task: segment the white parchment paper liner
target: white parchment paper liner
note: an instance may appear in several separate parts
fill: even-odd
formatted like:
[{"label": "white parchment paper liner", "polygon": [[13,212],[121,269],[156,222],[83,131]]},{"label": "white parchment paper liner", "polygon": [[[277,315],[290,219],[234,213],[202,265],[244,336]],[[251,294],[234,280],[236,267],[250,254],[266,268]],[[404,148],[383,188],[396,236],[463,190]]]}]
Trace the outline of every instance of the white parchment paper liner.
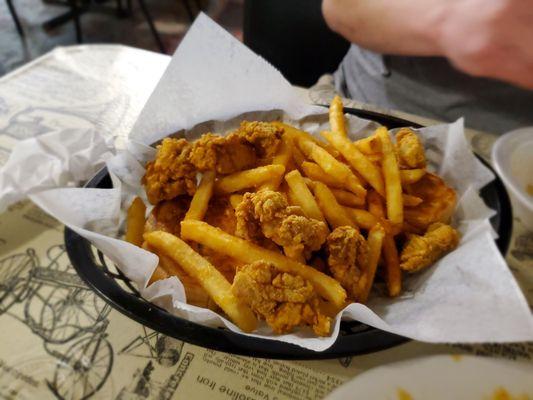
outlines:
[{"label": "white parchment paper liner", "polygon": [[[176,277],[145,286],[157,264],[156,256],[116,238],[123,218],[125,207],[134,195],[143,195],[140,180],[144,172],[144,162],[154,157],[155,149],[146,146],[174,132],[192,139],[208,131],[223,133],[235,127],[244,119],[282,119],[300,126],[314,134],[327,127],[327,109],[304,104],[279,72],[202,14],[198,18],[174,55],[166,71],[141,113],[131,133],[127,150],[111,156],[111,147],[95,133],[75,132],[80,141],[46,137],[46,142],[24,142],[16,149],[0,175],[0,206],[27,195],[40,207],[89,240],[115,262],[138,287],[145,298],[188,320],[212,326],[225,326],[234,331],[240,331],[234,324],[214,312],[186,304],[183,287]],[[453,124],[423,128],[419,132],[425,143],[432,166],[458,192],[459,201],[455,222],[462,234],[460,247],[420,274],[406,277],[404,293],[400,298],[392,299],[375,294],[368,305],[354,304],[348,306],[336,317],[332,336],[323,338],[315,337],[309,329],[300,329],[291,334],[273,335],[265,325],[251,335],[296,344],[312,350],[323,351],[333,344],[338,334],[341,318],[354,319],[375,327],[418,340],[431,342],[505,342],[533,340],[533,318],[524,297],[494,243],[494,235],[488,219],[494,212],[486,207],[478,194],[478,190],[493,179],[492,173],[474,157],[464,137],[462,119]],[[114,189],[49,188],[84,179],[104,160],[114,181]],[[352,137],[363,136],[374,126],[367,121],[349,115],[350,132],[357,132]],[[38,180],[32,174],[39,168],[45,168]]]}]

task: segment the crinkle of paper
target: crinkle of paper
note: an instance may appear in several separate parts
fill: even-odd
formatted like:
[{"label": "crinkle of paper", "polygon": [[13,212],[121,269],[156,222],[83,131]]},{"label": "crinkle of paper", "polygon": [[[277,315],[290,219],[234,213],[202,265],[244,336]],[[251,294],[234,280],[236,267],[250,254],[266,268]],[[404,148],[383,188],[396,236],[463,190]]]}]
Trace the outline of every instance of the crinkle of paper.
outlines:
[{"label": "crinkle of paper", "polygon": [[[148,101],[132,131],[127,149],[106,161],[114,183],[114,189],[59,188],[39,191],[35,187],[29,197],[46,211],[89,240],[113,261],[139,288],[144,297],[174,314],[205,325],[224,326],[233,331],[241,331],[224,317],[212,311],[187,304],[182,284],[174,277],[146,286],[158,260],[156,256],[117,238],[126,206],[136,194],[145,198],[140,182],[146,161],[154,158],[155,150],[147,145],[173,133],[192,139],[208,131],[223,133],[236,127],[241,120],[263,120],[282,119],[314,134],[328,127],[327,109],[305,105],[294,93],[289,83],[272,67],[241,44],[204,15],[200,15],[176,52],[167,70]],[[533,319],[523,295],[494,243],[494,236],[488,219],[493,213],[478,195],[478,190],[493,179],[493,174],[474,157],[464,137],[463,122],[459,119],[456,123],[419,129],[432,168],[457,190],[459,200],[454,222],[463,236],[458,248],[421,273],[404,277],[404,295],[393,300],[375,291],[368,305],[350,304],[334,320],[332,334],[328,337],[315,337],[309,328],[299,328],[290,334],[274,335],[264,323],[252,336],[287,342],[317,351],[323,351],[333,344],[338,334],[341,319],[353,319],[378,328],[414,339],[429,342],[505,342],[533,340]],[[351,138],[366,136],[376,124],[348,115]],[[73,154],[80,150],[75,143],[70,143]]]},{"label": "crinkle of paper", "polygon": [[59,131],[47,133],[37,137],[24,140],[17,144],[11,153],[7,163],[0,168],[0,213],[4,211],[9,205],[43,189],[74,185],[88,179],[98,171],[106,160],[112,157],[114,153],[111,139],[107,140],[94,129],[66,129]]}]

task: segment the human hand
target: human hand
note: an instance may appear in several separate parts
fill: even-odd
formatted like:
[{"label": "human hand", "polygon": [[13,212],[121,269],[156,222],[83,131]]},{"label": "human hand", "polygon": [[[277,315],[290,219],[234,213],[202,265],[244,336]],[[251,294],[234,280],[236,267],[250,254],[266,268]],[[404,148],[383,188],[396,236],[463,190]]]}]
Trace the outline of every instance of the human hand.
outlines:
[{"label": "human hand", "polygon": [[435,40],[443,55],[447,57],[457,68],[471,75],[498,79],[510,82],[526,88],[533,89],[533,0],[457,0],[448,2],[446,12],[441,14],[442,18],[437,25]]}]

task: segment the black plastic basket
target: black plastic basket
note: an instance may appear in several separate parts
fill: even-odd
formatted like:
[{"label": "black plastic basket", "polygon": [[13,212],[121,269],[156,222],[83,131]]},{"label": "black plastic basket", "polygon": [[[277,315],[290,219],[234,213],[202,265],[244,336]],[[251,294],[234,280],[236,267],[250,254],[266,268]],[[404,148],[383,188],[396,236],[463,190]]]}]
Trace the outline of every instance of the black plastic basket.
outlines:
[{"label": "black plastic basket", "polygon": [[[65,228],[65,242],[67,251],[72,264],[82,279],[110,305],[132,319],[166,335],[197,345],[224,352],[257,357],[285,359],[322,359],[348,356],[382,350],[403,343],[409,339],[352,321],[342,321],[338,338],[332,346],[323,352],[317,352],[305,349],[298,346],[276,341],[248,337],[223,328],[213,328],[204,326],[173,315],[165,310],[143,299],[128,279],[97,249],[87,240],[68,228]],[[504,255],[507,250],[512,230],[512,218],[510,202],[506,191],[501,181],[497,178],[481,190],[481,195],[487,205],[497,212],[490,222],[500,237],[496,241],[498,247]],[[386,115],[355,109],[345,109],[345,112],[364,118],[373,120],[390,128],[409,126],[419,128],[419,124]],[[112,188],[112,183],[106,169],[103,169],[87,183],[86,187],[97,188]]]}]

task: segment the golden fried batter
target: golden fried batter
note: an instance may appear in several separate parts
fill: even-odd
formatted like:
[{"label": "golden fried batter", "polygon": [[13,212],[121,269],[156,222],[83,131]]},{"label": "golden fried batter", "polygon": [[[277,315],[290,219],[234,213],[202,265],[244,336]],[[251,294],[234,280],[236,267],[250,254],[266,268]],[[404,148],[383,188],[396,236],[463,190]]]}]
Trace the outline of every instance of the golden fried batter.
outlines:
[{"label": "golden fried batter", "polygon": [[204,218],[204,221],[213,226],[217,227],[230,234],[235,236],[236,220],[234,210],[229,200],[229,196],[215,196],[210,199],[208,208]]},{"label": "golden fried batter", "polygon": [[[167,232],[180,237],[180,224],[189,208],[191,200],[189,196],[180,196],[172,200],[164,201],[157,204],[150,213],[145,223],[144,231],[145,233],[159,230]],[[219,228],[231,234],[235,234],[236,219],[232,208],[227,197],[218,197],[212,199],[204,220],[211,225]],[[207,248],[196,243],[190,243],[190,246],[207,259],[231,282],[235,274],[236,268],[243,263]],[[159,262],[164,265],[164,260]],[[177,275],[181,280],[181,275]]]},{"label": "golden fried batter", "polygon": [[401,168],[424,168],[426,164],[425,154],[423,146],[415,132],[408,128],[402,128],[396,135],[396,148]]},{"label": "golden fried batter", "polygon": [[170,200],[180,195],[185,194],[193,195],[196,189],[196,172],[193,166],[187,162],[190,146],[185,139],[165,138],[157,148],[156,160],[146,164],[146,172],[143,178],[143,182],[150,203],[155,204],[163,200]]},{"label": "golden fried batter", "polygon": [[219,174],[228,174],[257,166],[259,159],[272,157],[279,146],[284,129],[265,122],[246,122],[241,123],[240,128],[225,137],[208,133],[203,135],[200,139],[190,144],[185,139],[165,138],[157,148],[156,160],[146,164],[146,171],[143,181],[150,204],[156,204],[163,200],[170,200],[180,195],[185,194],[193,195],[196,189],[196,173],[214,169]]},{"label": "golden fried batter", "polygon": [[178,236],[180,235],[180,223],[183,219],[189,207],[191,199],[187,196],[180,196],[172,200],[162,201],[155,206],[150,213],[145,223],[144,231],[145,233],[159,230],[171,233],[172,234]]},{"label": "golden fried batter", "polygon": [[[223,197],[215,197],[211,199],[207,212],[204,219],[208,224],[217,227],[230,234],[235,235],[236,221],[234,210],[229,201],[229,197],[225,196]],[[226,278],[230,282],[232,282],[238,266],[244,263],[195,243],[191,245],[215,266]]]},{"label": "golden fried batter", "polygon": [[316,334],[322,336],[328,335],[330,331],[330,319],[319,311],[319,299],[310,282],[298,276],[282,272],[272,264],[262,261],[257,261],[239,268],[233,282],[232,289],[233,294],[249,305],[258,316],[265,319],[274,332],[279,334],[290,332],[295,326],[306,325],[311,326]]},{"label": "golden fried batter", "polygon": [[237,131],[228,136],[236,135],[242,138],[253,146],[258,157],[263,158],[269,158],[275,155],[281,142],[281,137],[284,131],[282,127],[273,125],[273,124],[267,122],[253,121],[254,122],[243,121]]},{"label": "golden fried batter", "polygon": [[305,217],[300,207],[294,206],[289,206],[285,196],[279,192],[268,190],[262,190],[255,193],[246,193],[235,211],[237,222],[236,235],[245,239],[260,243],[263,237],[269,238],[277,244],[284,247],[285,254],[289,257],[303,262],[310,257],[312,252],[318,250],[325,241],[328,233],[327,226],[321,221]]},{"label": "golden fried batter", "polygon": [[[237,222],[235,235],[258,244],[261,242],[264,237],[261,226],[255,215],[253,204],[251,201],[251,193],[246,193],[243,199],[235,209],[235,214]],[[246,198],[246,202],[244,205],[243,203]]]},{"label": "golden fried batter", "polygon": [[199,171],[215,170],[219,174],[228,174],[257,166],[259,159],[271,157],[275,154],[280,143],[283,129],[266,122],[248,122],[244,121],[239,128],[225,137],[209,133],[204,135],[198,140],[192,143],[192,148],[189,155],[188,161]]},{"label": "golden fried batter", "polygon": [[202,135],[197,141],[193,142],[191,151],[188,159],[195,168],[200,171],[216,170],[217,174],[229,174],[238,171],[251,168],[256,165],[257,159],[254,148],[237,135],[231,135],[224,137],[210,133]]},{"label": "golden fried batter", "polygon": [[437,175],[431,173],[427,173],[417,182],[406,186],[406,191],[410,194],[423,199],[422,203],[415,207],[409,207],[404,210],[405,221],[417,229],[424,231],[434,222],[440,222],[447,223],[450,219],[455,209],[456,201],[456,194],[454,190],[445,184],[445,182]]},{"label": "golden fried batter", "polygon": [[329,234],[327,239],[328,259],[328,266],[334,278],[339,281],[351,299],[357,299],[359,289],[358,282],[367,262],[368,249],[366,241],[356,228],[347,226],[343,226],[337,228]]},{"label": "golden fried batter", "polygon": [[459,234],[455,229],[448,225],[441,223],[435,223],[430,226],[424,236],[414,235],[409,235],[408,239],[400,255],[400,267],[409,272],[416,272],[431,265],[448,252],[457,247],[459,240]]},{"label": "golden fried batter", "polygon": [[277,232],[271,237],[275,242],[283,246],[285,254],[290,258],[304,262],[311,257],[311,253],[320,249],[327,236],[328,232],[327,226],[323,222],[299,215],[288,215],[281,223]]}]

